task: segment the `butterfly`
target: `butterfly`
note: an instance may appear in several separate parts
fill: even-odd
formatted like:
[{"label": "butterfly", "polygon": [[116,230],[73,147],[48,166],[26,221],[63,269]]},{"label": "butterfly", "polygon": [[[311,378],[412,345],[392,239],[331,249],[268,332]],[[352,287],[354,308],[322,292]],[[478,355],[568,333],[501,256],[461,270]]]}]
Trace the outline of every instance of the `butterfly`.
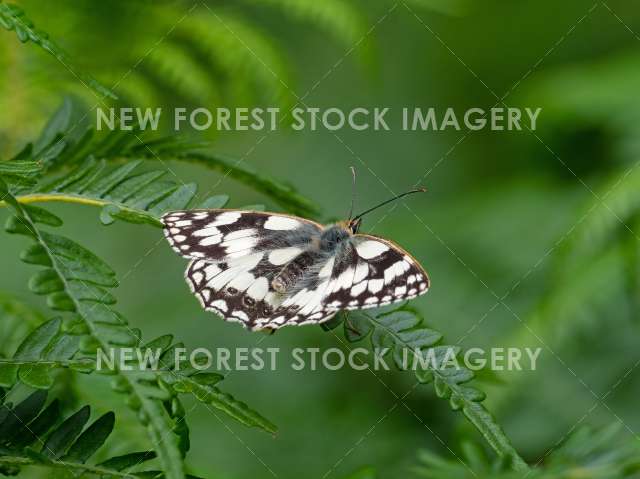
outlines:
[{"label": "butterfly", "polygon": [[164,234],[175,252],[190,260],[185,275],[188,285],[205,310],[214,312],[227,321],[238,322],[250,330],[268,329],[273,330],[289,325],[317,324],[327,321],[340,311],[378,307],[414,298],[428,291],[430,282],[427,274],[417,260],[395,243],[381,237],[358,233],[363,215],[402,196],[424,190],[410,191],[386,201],[346,221],[325,225],[299,217],[280,213],[227,209],[200,209],[172,211],[162,216]]}]

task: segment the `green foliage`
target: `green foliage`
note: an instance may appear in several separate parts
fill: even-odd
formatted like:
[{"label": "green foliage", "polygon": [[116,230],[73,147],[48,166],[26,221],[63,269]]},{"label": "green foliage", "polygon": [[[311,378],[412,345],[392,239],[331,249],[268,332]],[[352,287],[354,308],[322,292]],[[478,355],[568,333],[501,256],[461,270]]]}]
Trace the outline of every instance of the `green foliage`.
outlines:
[{"label": "green foliage", "polygon": [[374,468],[370,467],[362,467],[345,476],[342,477],[342,479],[375,479],[378,477]]},{"label": "green foliage", "polygon": [[[229,198],[224,194],[197,200],[197,184],[182,182],[165,162],[174,160],[195,163],[235,179],[270,197],[273,201],[295,213],[307,216],[319,215],[317,207],[290,187],[241,165],[239,161],[203,151],[205,144],[189,141],[181,137],[164,137],[144,140],[140,131],[113,131],[101,136],[89,128],[79,127],[75,120],[81,113],[71,100],[66,100],[46,126],[38,139],[9,161],[0,162],[0,175],[9,183],[19,202],[52,201],[76,202],[101,207],[101,219],[104,224],[111,224],[116,218],[135,223],[145,223],[160,226],[159,218],[165,211],[194,207],[223,207]],[[143,160],[159,162],[164,169],[139,172]],[[34,176],[39,173],[39,183],[35,185]],[[34,170],[33,164],[42,165],[38,170]],[[123,161],[127,162],[120,166],[111,165]],[[57,173],[58,178],[50,178]]]},{"label": "green foliage", "polygon": [[[615,423],[605,428],[596,430],[585,427],[577,429],[558,447],[545,453],[526,476],[535,479],[568,479],[572,478],[609,479],[635,478],[640,470],[640,449],[637,443],[628,441],[620,431],[620,423]],[[464,443],[461,457],[443,457],[428,451],[421,451],[419,455],[419,465],[413,468],[417,476],[432,479],[475,478],[480,479],[520,479],[522,475],[510,470],[502,460],[490,461],[479,447],[471,443]]]},{"label": "green foliage", "polygon": [[322,2],[311,2],[304,0],[262,0],[260,4],[278,8],[282,14],[320,27],[347,46],[358,45],[366,33],[366,22],[362,12],[350,4],[333,0],[326,0]]},{"label": "green foliage", "polygon": [[0,360],[0,386],[7,388],[13,387],[18,380],[31,387],[38,389],[50,389],[54,383],[53,370],[57,368],[66,367],[82,372],[93,370],[93,361],[80,359],[73,360],[72,356],[77,352],[79,337],[66,334],[61,331],[62,320],[58,317],[45,322],[31,332],[20,344],[10,359]]},{"label": "green foliage", "polygon": [[[63,417],[57,398],[47,404],[47,392],[41,390],[33,393],[15,405],[6,402],[0,406],[0,473],[8,476],[17,475],[23,466],[38,466],[69,471],[75,474],[83,474],[92,477],[141,477],[129,470],[155,457],[154,452],[139,452],[111,458],[98,464],[87,464],[88,460],[102,447],[112,433],[115,422],[115,414],[109,411],[96,419],[87,426],[90,416],[90,406],[84,406],[68,417]],[[147,471],[157,477],[164,477],[160,471]]]},{"label": "green foliage", "polygon": [[29,333],[33,329],[44,322],[44,315],[39,311],[25,303],[7,294],[0,292],[0,339],[0,358],[6,358],[11,356],[17,347]]},{"label": "green foliage", "polygon": [[486,397],[483,392],[466,384],[474,378],[473,372],[458,363],[456,357],[459,352],[459,347],[441,345],[442,334],[425,326],[422,316],[415,310],[405,305],[395,309],[384,309],[379,312],[370,313],[361,311],[349,313],[344,320],[344,334],[348,341],[355,342],[368,338],[373,350],[391,356],[399,369],[414,371],[418,382],[425,384],[433,382],[437,396],[448,401],[452,409],[461,411],[483,436],[495,451],[516,470],[527,470],[527,466],[512,445],[500,426],[480,402]]},{"label": "green foliage", "polygon": [[[543,293],[523,321],[522,325],[509,333],[501,342],[516,347],[525,347],[535,341],[535,345],[557,350],[577,335],[579,331],[591,331],[598,327],[602,314],[608,314],[611,308],[632,307],[628,310],[632,312],[640,296],[639,280],[640,276],[638,245],[640,202],[637,193],[640,182],[640,170],[633,168],[623,172],[617,171],[603,182],[577,210],[576,215],[579,220],[571,227],[570,231],[552,251],[548,260],[548,273]],[[503,388],[491,397],[494,407],[498,407],[515,392],[515,388]],[[510,380],[514,384],[526,377],[514,375]],[[538,338],[543,338],[544,344],[540,343]]]},{"label": "green foliage", "polygon": [[101,84],[91,76],[76,69],[72,64],[66,53],[50,39],[48,34],[36,28],[31,20],[26,16],[25,12],[16,5],[0,2],[0,25],[7,30],[15,32],[20,42],[25,43],[30,41],[44,50],[58,60],[60,64],[72,74],[75,80],[79,80],[83,85],[94,90],[97,94],[115,99],[118,97],[110,90]]},{"label": "green foliage", "polygon": [[[176,29],[175,38],[183,52],[194,57],[200,56],[205,58],[210,70],[201,74],[206,76],[228,100],[245,103],[257,100],[256,93],[263,102],[285,106],[292,103],[291,76],[288,70],[288,65],[281,48],[277,47],[273,39],[243,18],[226,11],[209,7],[203,7],[189,15]],[[164,71],[170,70],[175,78],[184,78],[192,72],[199,74],[196,68],[179,71],[180,63],[174,64],[167,61],[170,57],[162,57]],[[211,74],[217,71],[224,73],[217,78]],[[181,82],[195,81],[185,79]],[[170,18],[173,24],[173,14]]]},{"label": "green foliage", "polygon": [[0,162],[0,177],[1,175],[8,184],[22,184],[35,185],[35,180],[34,179],[41,170],[41,164],[35,161],[25,161],[13,158],[13,161],[6,161]]},{"label": "green foliage", "polygon": [[[114,272],[99,258],[76,243],[64,237],[40,231],[29,213],[8,194],[8,200],[15,209],[16,215],[10,218],[6,226],[7,232],[29,236],[35,243],[21,255],[22,261],[46,268],[32,277],[29,288],[37,294],[47,295],[47,305],[54,310],[68,313],[69,328],[83,336],[78,344],[80,352],[95,356],[98,349],[105,351],[122,346],[135,346],[139,342],[140,332],[130,328],[122,316],[111,308],[116,299],[106,290],[117,284]],[[174,426],[172,417],[162,412],[162,404],[137,382],[125,377],[131,388],[129,403],[133,409],[143,411],[139,415],[142,423],[146,426],[159,458],[169,478],[184,478],[184,469],[177,437],[170,432]]]},{"label": "green foliage", "polygon": [[[115,274],[108,265],[80,245],[64,237],[39,230],[36,219],[9,194],[7,199],[15,207],[16,215],[10,218],[6,226],[7,232],[29,236],[36,243],[22,253],[21,260],[46,268],[33,276],[29,285],[32,292],[47,296],[47,303],[54,310],[68,313],[66,329],[80,337],[74,341],[59,340],[60,320],[55,319],[45,323],[31,334],[21,345],[14,356],[16,362],[6,365],[2,373],[3,381],[11,386],[17,376],[31,386],[46,388],[52,385],[51,368],[64,363],[77,351],[94,359],[99,350],[106,352],[121,346],[139,346],[141,333],[131,328],[120,314],[112,309],[115,299],[107,289],[116,286]],[[146,426],[159,458],[168,477],[184,477],[183,457],[188,449],[184,426],[184,412],[176,394],[191,392],[200,400],[217,408],[245,424],[264,428],[270,432],[275,431],[275,426],[242,403],[210,386],[210,376],[200,376],[194,371],[174,373],[170,366],[161,371],[125,374],[114,365],[114,369],[105,372],[118,375],[112,384],[115,390],[126,395],[128,405],[135,411],[141,423]],[[173,352],[177,346],[171,346],[171,337],[164,337],[143,346],[142,350],[165,344],[164,352]],[[19,362],[26,360],[47,362],[34,365]]]},{"label": "green foliage", "polygon": [[[95,370],[98,351],[105,353],[123,347],[161,348],[162,369],[126,372],[114,364],[111,369],[98,371],[115,376],[112,382],[113,390],[126,396],[126,402],[146,429],[167,478],[185,478],[184,458],[189,448],[189,432],[179,394],[191,394],[208,407],[213,407],[244,424],[261,428],[271,433],[275,433],[275,426],[244,403],[221,391],[215,384],[222,379],[219,375],[194,369],[175,368],[170,359],[181,343],[174,344],[171,336],[160,337],[142,346],[140,331],[130,327],[122,315],[113,309],[115,298],[109,290],[117,285],[114,271],[103,261],[84,247],[66,237],[40,230],[40,225],[59,226],[63,220],[42,208],[20,203],[40,195],[72,197],[85,202],[92,201],[103,206],[101,217],[106,225],[117,217],[130,221],[157,224],[157,215],[166,210],[185,207],[194,196],[195,188],[158,182],[161,174],[152,172],[135,175],[131,173],[139,162],[133,161],[122,166],[107,168],[105,159],[96,162],[91,156],[60,180],[50,181],[36,188],[25,186],[20,177],[9,184],[0,178],[0,194],[16,213],[7,221],[6,229],[9,233],[27,236],[34,242],[20,255],[23,261],[43,268],[30,279],[29,286],[34,293],[46,296],[48,307],[64,315],[45,322],[26,336],[10,358],[0,362],[0,384],[11,388],[19,381],[34,388],[49,389],[54,383],[54,371],[61,367],[84,372]],[[25,148],[27,155],[35,151],[50,151],[53,145],[57,155],[46,155],[45,170],[54,171],[62,167],[63,161],[74,163],[72,158],[82,158],[76,153],[88,143],[66,143],[62,150],[54,145],[61,141],[57,128],[68,126],[70,109],[65,106],[47,127],[38,146]],[[223,206],[228,199],[225,195],[206,199],[205,206]],[[22,193],[16,197],[10,192],[10,188]],[[168,148],[166,143],[152,146]],[[107,142],[107,152],[114,144]]]}]

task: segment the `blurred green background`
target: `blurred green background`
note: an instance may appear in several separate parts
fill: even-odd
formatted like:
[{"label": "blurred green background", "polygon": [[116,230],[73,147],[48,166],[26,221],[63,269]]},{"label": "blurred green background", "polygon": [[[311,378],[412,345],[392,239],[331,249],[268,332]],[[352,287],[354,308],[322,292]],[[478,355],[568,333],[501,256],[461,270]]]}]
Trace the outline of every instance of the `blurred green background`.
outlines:
[{"label": "blurred green background", "polygon": [[[49,33],[82,71],[89,72],[121,97],[114,105],[165,107],[268,106],[292,107],[301,96],[305,105],[323,108],[389,107],[390,131],[292,131],[285,125],[273,132],[207,132],[200,137],[214,141],[213,150],[290,184],[319,205],[327,219],[346,216],[351,194],[349,165],[358,170],[357,210],[419,183],[429,192],[367,216],[362,230],[391,238],[412,253],[430,273],[433,289],[414,303],[449,342],[464,347],[543,347],[537,370],[481,376],[486,403],[524,458],[534,463],[578,425],[620,423],[630,442],[639,440],[638,306],[640,302],[640,194],[639,157],[640,11],[634,2],[550,1],[336,1],[121,1],[102,2],[25,0],[19,3],[36,25]],[[415,388],[412,376],[391,371],[376,378],[368,371],[294,371],[284,363],[275,371],[232,371],[224,386],[280,426],[276,438],[215,416],[196,401],[187,402],[193,444],[188,464],[203,477],[340,477],[363,465],[372,465],[385,477],[405,476],[422,448],[453,459],[462,438],[481,439],[427,387]],[[295,347],[344,347],[336,338],[317,327],[286,328],[271,336],[246,332],[201,310],[182,279],[185,262],[170,250],[157,229],[120,223],[102,227],[95,210],[75,205],[50,205],[65,221],[62,231],[99,254],[115,268],[122,282],[117,294],[122,312],[149,337],[172,331],[191,347],[279,347],[285,352]],[[33,45],[21,45],[12,32],[0,34],[0,157],[7,158],[35,136],[66,95],[75,96],[90,108],[99,102],[63,65]],[[541,108],[536,131],[455,131],[401,131],[399,117],[401,107],[452,108],[461,116],[467,108],[489,109],[495,105]],[[202,192],[230,195],[232,206],[264,203],[269,210],[279,206],[230,179],[196,166],[170,165],[182,181],[198,181]],[[31,270],[17,260],[22,240],[0,235],[0,288],[35,303],[26,286]],[[121,400],[92,377],[82,379],[79,387],[107,410]],[[147,440],[142,433],[124,422],[118,432],[124,443],[109,442],[113,452]]]}]

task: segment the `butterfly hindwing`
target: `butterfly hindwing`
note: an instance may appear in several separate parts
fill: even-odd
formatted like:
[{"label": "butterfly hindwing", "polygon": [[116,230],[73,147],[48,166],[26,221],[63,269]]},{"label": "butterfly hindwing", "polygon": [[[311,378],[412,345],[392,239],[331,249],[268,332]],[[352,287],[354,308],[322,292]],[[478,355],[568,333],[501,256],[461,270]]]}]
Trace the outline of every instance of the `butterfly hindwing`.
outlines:
[{"label": "butterfly hindwing", "polygon": [[280,269],[271,264],[267,252],[258,252],[238,258],[233,258],[226,262],[210,263],[202,259],[194,259],[190,262],[185,275],[187,282],[205,310],[214,312],[228,321],[239,322],[249,329],[253,330],[266,328],[277,329],[286,325],[304,324],[310,322],[321,322],[335,315],[336,311],[329,310],[321,306],[322,295],[318,295],[318,287],[312,276],[306,281],[307,287],[286,295],[281,295],[274,291],[271,282]]},{"label": "butterfly hindwing", "polygon": [[265,253],[258,252],[238,258],[232,258],[225,262],[211,263],[201,259],[195,259],[190,262],[185,274],[186,279],[192,291],[199,300],[204,309],[215,312],[228,321],[240,322],[246,327],[253,329],[260,317],[270,317],[277,306],[278,301],[270,287],[270,281],[274,273],[264,259]]}]

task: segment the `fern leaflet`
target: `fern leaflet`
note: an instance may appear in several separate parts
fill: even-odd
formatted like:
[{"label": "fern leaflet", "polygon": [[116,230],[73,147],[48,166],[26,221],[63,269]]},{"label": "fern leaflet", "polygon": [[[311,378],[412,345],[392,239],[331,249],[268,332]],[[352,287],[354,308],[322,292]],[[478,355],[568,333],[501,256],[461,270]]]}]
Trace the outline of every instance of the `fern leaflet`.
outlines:
[{"label": "fern leaflet", "polygon": [[441,334],[424,326],[423,319],[417,311],[406,306],[371,314],[361,311],[349,314],[344,321],[344,334],[348,341],[356,342],[368,337],[373,350],[392,354],[395,364],[401,369],[414,369],[418,381],[422,383],[433,382],[436,394],[441,398],[448,400],[452,409],[461,411],[483,436],[498,455],[510,462],[515,470],[527,470],[528,466],[518,454],[501,428],[480,402],[486,397],[483,392],[466,384],[473,379],[474,375],[469,369],[448,363],[452,355],[458,355],[459,348],[439,344],[442,338]]}]

